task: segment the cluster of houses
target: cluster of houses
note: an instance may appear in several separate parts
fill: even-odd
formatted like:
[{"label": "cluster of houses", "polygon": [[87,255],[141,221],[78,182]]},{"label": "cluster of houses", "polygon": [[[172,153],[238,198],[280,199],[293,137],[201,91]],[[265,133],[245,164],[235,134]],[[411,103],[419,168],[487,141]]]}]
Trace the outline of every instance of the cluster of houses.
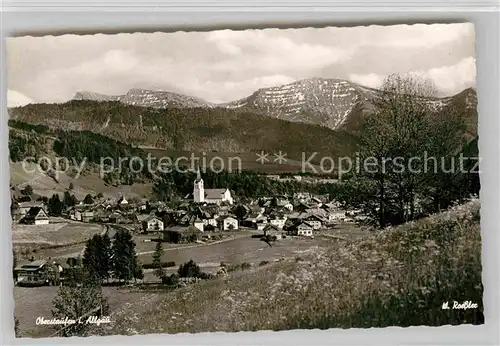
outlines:
[{"label": "cluster of houses", "polygon": [[[99,200],[91,204],[78,204],[67,209],[64,216],[74,221],[125,224],[132,224],[138,232],[160,237],[169,242],[197,241],[205,232],[234,231],[242,228],[262,231],[264,235],[275,235],[279,237],[284,233],[300,236],[312,236],[319,230],[340,223],[353,223],[361,217],[357,211],[348,212],[342,209],[338,203],[329,201],[328,196],[313,196],[308,193],[296,193],[292,196],[280,196],[264,197],[243,203],[236,203],[229,189],[205,189],[199,170],[193,188],[193,193],[186,197],[185,202],[174,208],[168,207],[164,202],[151,202],[147,200],[129,201],[123,196],[115,200]],[[42,202],[22,202],[13,204],[12,214],[14,219],[25,223],[38,225],[49,224],[49,219],[46,209]]]}]

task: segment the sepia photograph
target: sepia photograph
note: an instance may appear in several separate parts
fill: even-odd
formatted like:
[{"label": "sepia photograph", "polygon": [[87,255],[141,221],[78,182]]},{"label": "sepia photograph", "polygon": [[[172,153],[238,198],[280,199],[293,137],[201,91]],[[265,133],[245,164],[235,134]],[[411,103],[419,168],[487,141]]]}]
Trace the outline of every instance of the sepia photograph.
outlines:
[{"label": "sepia photograph", "polygon": [[480,219],[480,188],[476,78],[475,30],[473,23],[386,25],[382,26],[277,28],[235,30],[187,31],[7,37],[6,46],[13,287],[15,336],[22,338],[163,334],[313,329],[467,325],[484,325]]}]

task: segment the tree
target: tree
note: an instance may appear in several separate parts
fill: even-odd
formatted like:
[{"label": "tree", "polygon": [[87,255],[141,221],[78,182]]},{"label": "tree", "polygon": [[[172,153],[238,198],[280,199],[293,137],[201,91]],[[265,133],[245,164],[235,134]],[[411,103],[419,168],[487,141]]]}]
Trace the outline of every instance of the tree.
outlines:
[{"label": "tree", "polygon": [[103,198],[103,194],[100,192],[99,192],[96,197],[98,199],[99,199]]},{"label": "tree", "polygon": [[55,216],[60,216],[63,210],[64,206],[63,202],[60,199],[59,195],[57,194],[53,194],[51,198],[49,199],[48,204],[48,211],[50,215]]},{"label": "tree", "polygon": [[112,256],[111,241],[106,232],[104,235],[97,234],[88,240],[83,256],[83,263],[87,270],[92,273],[101,280],[109,280],[109,275],[112,269]]},{"label": "tree", "polygon": [[67,191],[64,192],[63,203],[66,208],[68,207],[71,207],[77,204],[78,203],[78,199]]},{"label": "tree", "polygon": [[70,182],[68,189],[71,190],[75,189],[74,188],[74,186],[73,182]]},{"label": "tree", "polygon": [[140,278],[141,273],[137,260],[135,249],[136,244],[132,241],[132,236],[129,231],[120,229],[115,232],[112,249],[113,255],[113,273],[118,279],[128,281],[134,278]]},{"label": "tree", "polygon": [[[435,87],[428,81],[410,76],[391,75],[384,82],[382,89],[373,100],[374,110],[372,115],[365,117],[358,138],[360,159],[363,165],[355,178],[350,181],[352,193],[346,197],[347,204],[364,209],[366,213],[376,219],[379,227],[405,222],[415,218],[417,200],[427,198],[423,188],[428,186],[431,176],[424,173],[426,166],[425,157],[431,153],[445,159],[450,158],[451,151],[457,151],[457,146],[464,134],[463,122],[459,116],[449,116],[448,109],[436,110],[431,101],[435,94]],[[439,116],[445,112],[447,116]]]},{"label": "tree", "polygon": [[201,277],[202,273],[200,268],[192,259],[187,262],[179,266],[178,273],[179,277],[195,277],[193,278]]},{"label": "tree", "polygon": [[88,193],[85,197],[83,202],[85,203],[83,204],[93,204],[94,202],[93,197],[89,194]]},{"label": "tree", "polygon": [[22,189],[22,194],[26,196],[31,196],[33,194],[33,190],[32,186],[28,184],[28,186],[27,184],[23,190]]},{"label": "tree", "polygon": [[153,254],[153,262],[152,262],[154,270],[154,275],[163,281],[166,275],[164,270],[162,267],[162,263],[161,258],[163,253],[162,242],[158,241],[156,245],[155,250]]},{"label": "tree", "polygon": [[104,296],[98,279],[82,267],[75,269],[75,274],[64,283],[66,284],[60,287],[58,293],[53,302],[52,314],[54,318],[75,320],[76,323],[65,326],[57,326],[61,336],[69,337],[72,336],[85,336],[91,324],[85,323],[90,316],[98,316],[108,314],[109,306],[107,300]]}]

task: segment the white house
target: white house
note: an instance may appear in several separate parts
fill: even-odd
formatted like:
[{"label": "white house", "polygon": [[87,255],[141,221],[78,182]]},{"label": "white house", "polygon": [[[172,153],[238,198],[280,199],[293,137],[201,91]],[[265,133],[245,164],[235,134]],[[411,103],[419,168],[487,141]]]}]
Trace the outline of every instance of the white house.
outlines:
[{"label": "white house", "polygon": [[142,225],[143,227],[143,231],[148,232],[156,232],[163,231],[164,229],[164,224],[162,220],[153,215],[152,215],[143,220]]},{"label": "white house", "polygon": [[279,229],[283,229],[284,226],[287,219],[287,217],[285,216],[271,216],[269,219],[269,223],[279,228]]},{"label": "white house", "polygon": [[221,230],[225,231],[232,230],[237,230],[239,225],[238,224],[238,220],[230,216],[226,216],[220,220],[220,226]]},{"label": "white house", "polygon": [[321,216],[315,215],[310,215],[302,220],[306,222],[316,230],[321,228],[323,223],[325,220],[320,217]]},{"label": "white house", "polygon": [[330,221],[342,221],[345,219],[346,215],[345,211],[339,210],[331,210],[327,212],[329,222]]},{"label": "white house", "polygon": [[193,198],[194,202],[199,203],[220,204],[224,202],[231,204],[233,204],[233,199],[230,190],[226,188],[218,189],[205,189],[203,180],[200,173],[199,168],[197,172],[197,177],[194,183],[193,194]]},{"label": "white house", "polygon": [[314,227],[309,223],[307,222],[303,222],[299,224],[296,229],[296,235],[301,236],[307,236],[311,237],[313,235],[313,231]]},{"label": "white house", "polygon": [[216,227],[218,224],[217,217],[213,216],[215,217],[208,218],[204,218],[202,221],[204,225],[205,226],[210,225]]}]

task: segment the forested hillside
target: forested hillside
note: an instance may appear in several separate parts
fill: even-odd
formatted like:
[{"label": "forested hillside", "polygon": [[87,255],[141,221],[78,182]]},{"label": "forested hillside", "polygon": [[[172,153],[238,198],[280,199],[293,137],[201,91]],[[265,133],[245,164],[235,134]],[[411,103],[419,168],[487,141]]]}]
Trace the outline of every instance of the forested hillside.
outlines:
[{"label": "forested hillside", "polygon": [[90,131],[136,146],[150,146],[168,149],[194,151],[248,152],[285,150],[289,157],[301,158],[301,152],[319,152],[334,156],[348,154],[352,149],[352,141],[347,134],[316,125],[295,123],[272,118],[252,112],[248,112],[219,108],[154,109],[124,105],[118,102],[73,101],[61,104],[33,104],[9,110],[11,119],[33,124],[43,125],[52,130],[81,131]]}]

